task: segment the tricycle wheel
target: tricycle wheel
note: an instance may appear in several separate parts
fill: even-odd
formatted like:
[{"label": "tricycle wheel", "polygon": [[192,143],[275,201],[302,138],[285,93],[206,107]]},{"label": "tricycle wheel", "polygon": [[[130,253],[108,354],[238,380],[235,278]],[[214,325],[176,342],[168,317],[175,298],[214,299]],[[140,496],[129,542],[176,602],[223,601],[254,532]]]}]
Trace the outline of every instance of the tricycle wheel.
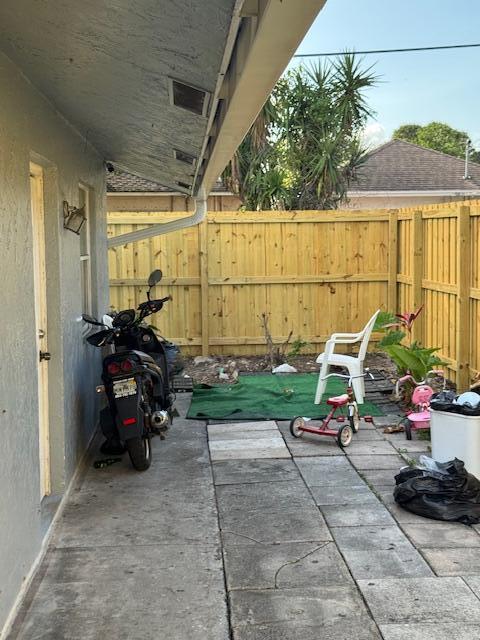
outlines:
[{"label": "tricycle wheel", "polygon": [[406,438],[408,440],[412,440],[412,430],[410,420],[409,422],[408,418],[403,421],[403,422]]},{"label": "tricycle wheel", "polygon": [[357,403],[355,402],[348,406],[348,417],[350,426],[352,429],[353,433],[359,432],[360,420]]},{"label": "tricycle wheel", "polygon": [[342,449],[350,445],[353,437],[353,431],[352,427],[348,424],[341,427],[338,431],[337,436],[337,443]]},{"label": "tricycle wheel", "polygon": [[293,437],[298,438],[303,437],[304,431],[300,428],[305,426],[305,420],[302,416],[298,416],[291,420],[290,425],[290,431]]}]

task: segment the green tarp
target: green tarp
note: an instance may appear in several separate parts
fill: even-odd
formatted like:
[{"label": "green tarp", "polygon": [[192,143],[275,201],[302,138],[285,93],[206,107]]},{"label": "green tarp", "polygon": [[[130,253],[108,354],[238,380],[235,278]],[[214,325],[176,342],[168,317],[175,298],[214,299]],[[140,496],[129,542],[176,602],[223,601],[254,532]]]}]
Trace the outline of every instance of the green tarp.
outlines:
[{"label": "green tarp", "polygon": [[[344,380],[332,378],[328,380],[327,389],[320,405],[314,405],[314,399],[318,374],[274,374],[266,375],[240,376],[237,383],[229,385],[195,385],[191,404],[188,413],[187,418],[213,419],[256,420],[268,419],[287,420],[297,416],[318,417],[326,415],[330,408],[325,402],[328,397],[345,393],[346,387]],[[360,415],[382,416],[382,411],[371,402],[366,402],[359,407]],[[343,407],[338,412],[345,411]]]}]

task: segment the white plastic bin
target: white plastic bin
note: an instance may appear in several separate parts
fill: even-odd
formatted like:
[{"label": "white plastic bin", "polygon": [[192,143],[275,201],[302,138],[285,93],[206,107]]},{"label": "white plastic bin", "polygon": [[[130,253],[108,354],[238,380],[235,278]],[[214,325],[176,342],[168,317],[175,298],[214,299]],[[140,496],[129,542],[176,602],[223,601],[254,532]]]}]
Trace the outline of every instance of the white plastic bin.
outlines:
[{"label": "white plastic bin", "polygon": [[431,430],[432,458],[440,462],[449,461],[456,457],[464,462],[467,471],[480,479],[480,416],[466,416],[461,414],[439,411],[431,409]]}]

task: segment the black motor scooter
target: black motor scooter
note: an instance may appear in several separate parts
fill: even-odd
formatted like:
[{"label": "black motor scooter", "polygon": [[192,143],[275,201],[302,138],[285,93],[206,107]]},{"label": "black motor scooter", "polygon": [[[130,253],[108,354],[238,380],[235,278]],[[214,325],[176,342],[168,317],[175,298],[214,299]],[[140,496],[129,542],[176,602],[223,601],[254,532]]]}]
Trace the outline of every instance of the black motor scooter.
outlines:
[{"label": "black motor scooter", "polygon": [[83,319],[90,324],[107,328],[87,337],[87,341],[96,347],[113,346],[113,352],[104,358],[102,372],[103,385],[96,390],[107,394],[108,406],[100,412],[101,429],[106,439],[101,448],[103,454],[120,454],[127,450],[134,468],[140,471],[146,470],[151,464],[152,455],[150,439],[155,433],[163,438],[172,420],[172,410],[174,395],[171,388],[169,366],[164,343],[158,339],[151,327],[142,323],[146,317],[160,311],[166,301],[171,300],[170,296],[154,300],[150,299],[150,290],[162,279],[162,271],[154,270],[148,280],[147,301],[140,304],[137,310],[131,309],[118,312],[113,318],[110,326],[84,314]]}]

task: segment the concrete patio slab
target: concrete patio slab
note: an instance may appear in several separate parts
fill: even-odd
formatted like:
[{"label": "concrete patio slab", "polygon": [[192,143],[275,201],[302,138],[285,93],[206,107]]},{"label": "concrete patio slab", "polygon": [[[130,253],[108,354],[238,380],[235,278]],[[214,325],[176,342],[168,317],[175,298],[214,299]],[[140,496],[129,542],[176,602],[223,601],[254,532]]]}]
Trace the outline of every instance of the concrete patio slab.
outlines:
[{"label": "concrete patio slab", "polygon": [[405,460],[399,455],[394,454],[390,455],[356,455],[348,455],[349,460],[356,469],[361,470],[370,470],[374,469],[379,470],[393,470],[397,473],[403,465],[405,467]]},{"label": "concrete patio slab", "polygon": [[307,588],[328,585],[337,585],[352,584],[352,579],[346,566],[335,545],[331,542],[311,542],[305,543],[248,546],[244,545],[226,546],[224,550],[228,590],[249,589],[281,589],[303,587]]},{"label": "concrete patio slab", "polygon": [[395,480],[394,476],[396,475],[395,470],[361,470],[361,476],[367,483],[375,488],[380,488],[384,489],[387,487],[392,487],[392,490],[395,485]]},{"label": "concrete patio slab", "polygon": [[268,515],[257,512],[243,516],[239,515],[226,517],[221,520],[221,531],[224,544],[237,545],[246,545],[255,543],[266,544],[275,544],[285,542],[307,542],[319,540],[328,541],[331,537],[323,518],[317,508],[302,511],[286,509],[280,512]]},{"label": "concrete patio slab", "polygon": [[267,513],[273,513],[281,511],[285,508],[292,509],[301,509],[313,506],[311,497],[304,483],[298,477],[289,483],[278,483],[264,482],[227,485],[221,485],[216,488],[217,500],[220,510],[220,514],[242,513],[247,514],[253,511],[261,510]]},{"label": "concrete patio slab", "polygon": [[394,525],[395,522],[387,509],[378,501],[377,504],[359,505],[341,505],[321,506],[320,508],[326,520],[329,527],[356,527],[360,525]]},{"label": "concrete patio slab", "polygon": [[384,640],[478,640],[479,636],[479,626],[455,622],[457,623],[425,624],[397,624],[381,625],[380,630]]},{"label": "concrete patio slab", "polygon": [[472,590],[479,599],[480,597],[480,574],[476,576],[466,576],[465,575],[464,580]]},{"label": "concrete patio slab", "polygon": [[394,499],[393,490],[392,486],[380,486],[375,489],[375,493],[384,504],[389,508],[392,503],[396,504]]},{"label": "concrete patio slab", "polygon": [[320,624],[312,626],[301,624],[297,622],[275,622],[268,624],[252,625],[233,629],[233,640],[350,640],[382,640],[376,625],[373,620],[366,618],[350,620],[331,626]]},{"label": "concrete patio slab", "polygon": [[408,539],[397,525],[394,523],[386,525],[372,525],[368,526],[360,524],[358,527],[332,527],[331,532],[337,545],[342,552],[347,549],[360,550],[370,550],[374,549],[385,550],[392,550],[404,546],[413,547]]},{"label": "concrete patio slab", "polygon": [[324,586],[305,589],[284,589],[232,591],[230,595],[232,628],[236,629],[250,626],[276,623],[279,627],[283,623],[293,622],[310,626],[317,626],[318,631],[331,627],[348,625],[350,621],[368,623],[369,619],[365,605],[356,588],[352,586]]},{"label": "concrete patio slab", "polygon": [[419,457],[424,456],[431,457],[431,452],[426,450],[421,451],[406,451],[408,452],[401,451],[400,453],[405,460],[410,464],[414,463],[416,466],[419,462]]},{"label": "concrete patio slab", "polygon": [[450,523],[438,521],[436,527],[429,524],[402,524],[402,528],[407,535],[417,547],[426,548],[480,547],[480,535],[471,528],[460,523]]},{"label": "concrete patio slab", "polygon": [[283,446],[274,447],[270,446],[264,447],[262,446],[253,448],[224,448],[211,451],[211,455],[212,461],[233,460],[260,459],[286,459],[291,458],[290,452]]},{"label": "concrete patio slab", "polygon": [[323,518],[302,481],[288,483],[261,483],[237,485],[225,485],[217,487],[217,499],[222,537],[225,543],[234,544],[245,544],[260,543],[326,541],[331,540],[331,536]]},{"label": "concrete patio slab", "polygon": [[291,457],[280,432],[273,420],[264,422],[236,423],[225,425],[214,425],[208,427],[210,453],[212,461],[243,459],[255,459],[276,458],[285,459]]},{"label": "concrete patio slab", "polygon": [[422,549],[422,553],[427,561],[438,576],[455,576],[480,575],[480,553],[477,547],[466,548],[430,549],[426,548]]},{"label": "concrete patio slab", "polygon": [[298,480],[298,469],[292,460],[265,459],[267,460],[246,460],[224,461],[216,462],[212,465],[215,485],[252,483],[261,482],[285,482],[293,480]]},{"label": "concrete patio slab", "polygon": [[350,486],[335,485],[319,486],[310,486],[310,491],[317,505],[373,505],[378,504],[378,499],[368,487],[360,480],[362,484]]},{"label": "concrete patio slab", "polygon": [[395,425],[398,424],[400,418],[400,414],[389,414],[373,418],[377,427],[383,427],[391,425]]},{"label": "concrete patio slab", "polygon": [[273,429],[258,431],[239,431],[233,430],[230,432],[224,432],[212,434],[209,433],[209,444],[216,443],[223,441],[254,440],[262,439],[260,440],[275,438],[283,439],[278,429]]},{"label": "concrete patio slab", "polygon": [[426,577],[434,575],[432,571],[428,565],[413,547],[408,548],[402,547],[390,550],[348,550],[344,551],[344,558],[352,574],[356,580],[371,578],[396,578],[419,577]]},{"label": "concrete patio slab", "polygon": [[376,622],[381,625],[392,623],[449,623],[456,622],[470,624],[480,624],[480,601],[462,579],[457,577],[440,578],[427,578],[385,579],[380,580],[372,579],[357,581]]},{"label": "concrete patio slab", "polygon": [[345,620],[341,623],[328,626],[321,624],[312,626],[301,624],[297,622],[287,622],[245,626],[233,629],[233,640],[353,640],[382,640],[377,627],[373,621],[365,617],[359,620]]},{"label": "concrete patio slab", "polygon": [[214,543],[219,541],[215,501],[212,488],[198,485],[189,487],[185,484],[174,490],[167,490],[160,487],[155,491],[148,487],[141,490],[122,493],[115,490],[107,492],[79,492],[73,497],[63,512],[52,540],[53,545],[59,547],[85,547],[111,545],[129,545],[200,542],[207,540]]},{"label": "concrete patio slab", "polygon": [[383,440],[383,434],[381,434],[374,428],[361,428],[354,436],[356,442],[361,441]]},{"label": "concrete patio slab", "polygon": [[392,445],[385,440],[362,441],[356,440],[354,435],[354,437],[351,444],[345,450],[346,456],[361,455],[392,455],[396,454],[396,451]]},{"label": "concrete patio slab", "polygon": [[271,420],[265,420],[267,421],[247,422],[239,422],[225,423],[214,425],[208,425],[207,430],[210,438],[223,434],[244,433],[252,432],[255,433],[265,431],[277,431],[277,425],[275,421]]},{"label": "concrete patio slab", "polygon": [[349,486],[358,486],[362,484],[362,480],[344,456],[335,456],[327,458],[313,458],[309,459],[303,458],[295,461],[304,480],[309,487],[317,486],[328,486],[332,487]]},{"label": "concrete patio slab", "polygon": [[418,439],[406,440],[405,433],[383,434],[382,432],[383,437],[389,441],[397,450],[402,450],[406,452],[424,452],[428,450],[429,441],[419,440]]},{"label": "concrete patio slab", "polygon": [[186,545],[149,546],[140,547],[102,547],[97,549],[55,550],[48,554],[43,580],[38,584],[27,611],[18,618],[11,635],[11,640],[38,640],[42,638],[77,640],[97,640],[101,637],[122,639],[149,640],[164,634],[170,640],[185,640],[194,636],[212,640],[227,640],[229,636],[220,550]]}]

